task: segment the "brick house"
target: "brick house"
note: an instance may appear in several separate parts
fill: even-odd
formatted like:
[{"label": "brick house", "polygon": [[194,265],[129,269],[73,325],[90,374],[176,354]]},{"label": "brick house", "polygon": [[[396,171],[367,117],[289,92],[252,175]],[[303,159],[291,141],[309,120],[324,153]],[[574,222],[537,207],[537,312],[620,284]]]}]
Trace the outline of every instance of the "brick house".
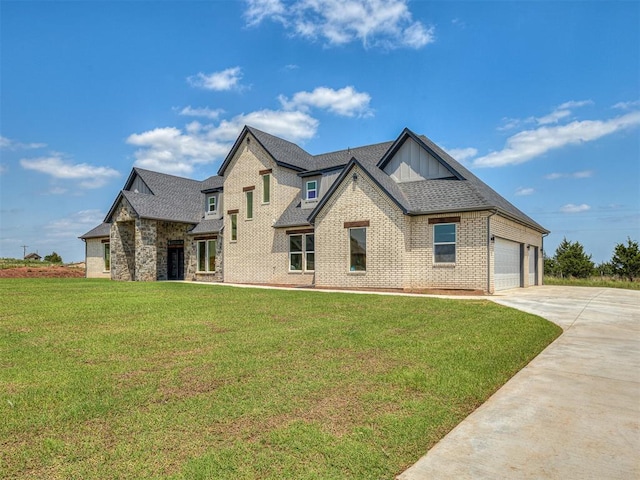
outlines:
[{"label": "brick house", "polygon": [[81,237],[86,243],[87,276],[140,281],[176,279],[238,283],[256,283],[328,287],[418,289],[468,289],[492,293],[501,289],[541,285],[543,237],[549,232],[494,191],[433,142],[406,129],[393,141],[313,156],[295,144],[250,127],[244,127],[216,175],[202,182],[134,168],[106,217],[104,223]]}]

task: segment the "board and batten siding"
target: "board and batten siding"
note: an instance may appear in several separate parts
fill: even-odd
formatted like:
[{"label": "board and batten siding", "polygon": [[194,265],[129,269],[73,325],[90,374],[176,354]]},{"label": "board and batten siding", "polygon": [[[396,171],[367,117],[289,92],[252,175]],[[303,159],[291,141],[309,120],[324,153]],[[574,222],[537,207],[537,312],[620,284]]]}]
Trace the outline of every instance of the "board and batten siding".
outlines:
[{"label": "board and batten siding", "polygon": [[443,165],[415,142],[413,139],[407,139],[383,170],[397,182],[401,183],[429,179],[446,178],[452,176],[451,172]]}]

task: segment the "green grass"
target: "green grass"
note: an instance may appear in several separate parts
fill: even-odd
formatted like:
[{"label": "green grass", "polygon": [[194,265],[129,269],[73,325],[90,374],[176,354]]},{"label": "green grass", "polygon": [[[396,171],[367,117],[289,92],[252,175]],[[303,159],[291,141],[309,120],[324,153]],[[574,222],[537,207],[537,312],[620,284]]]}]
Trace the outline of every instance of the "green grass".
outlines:
[{"label": "green grass", "polygon": [[576,278],[564,278],[548,276],[544,276],[544,284],[549,285],[575,286],[594,287],[616,288],[636,290],[640,290],[640,281],[629,282],[631,281],[607,277],[593,277],[584,279]]},{"label": "green grass", "polygon": [[83,478],[390,479],[407,468],[555,338],[561,329],[537,317],[483,301],[249,289],[176,283],[127,283],[80,279],[0,280],[0,478]]}]

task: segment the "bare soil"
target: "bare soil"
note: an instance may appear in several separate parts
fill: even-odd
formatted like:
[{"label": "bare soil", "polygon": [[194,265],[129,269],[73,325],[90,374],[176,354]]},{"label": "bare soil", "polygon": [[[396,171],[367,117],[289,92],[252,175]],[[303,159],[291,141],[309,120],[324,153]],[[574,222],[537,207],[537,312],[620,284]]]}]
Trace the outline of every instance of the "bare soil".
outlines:
[{"label": "bare soil", "polygon": [[44,266],[40,267],[34,266],[29,266],[27,267],[21,267],[0,269],[0,278],[81,278],[85,276],[85,269],[71,266]]}]

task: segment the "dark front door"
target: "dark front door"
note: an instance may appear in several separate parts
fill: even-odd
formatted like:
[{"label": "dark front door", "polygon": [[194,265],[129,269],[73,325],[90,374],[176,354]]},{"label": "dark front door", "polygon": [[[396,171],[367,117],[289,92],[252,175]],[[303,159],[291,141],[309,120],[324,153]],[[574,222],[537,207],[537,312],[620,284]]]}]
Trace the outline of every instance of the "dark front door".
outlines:
[{"label": "dark front door", "polygon": [[180,247],[169,247],[168,252],[168,280],[184,280],[184,249],[181,245]]}]

